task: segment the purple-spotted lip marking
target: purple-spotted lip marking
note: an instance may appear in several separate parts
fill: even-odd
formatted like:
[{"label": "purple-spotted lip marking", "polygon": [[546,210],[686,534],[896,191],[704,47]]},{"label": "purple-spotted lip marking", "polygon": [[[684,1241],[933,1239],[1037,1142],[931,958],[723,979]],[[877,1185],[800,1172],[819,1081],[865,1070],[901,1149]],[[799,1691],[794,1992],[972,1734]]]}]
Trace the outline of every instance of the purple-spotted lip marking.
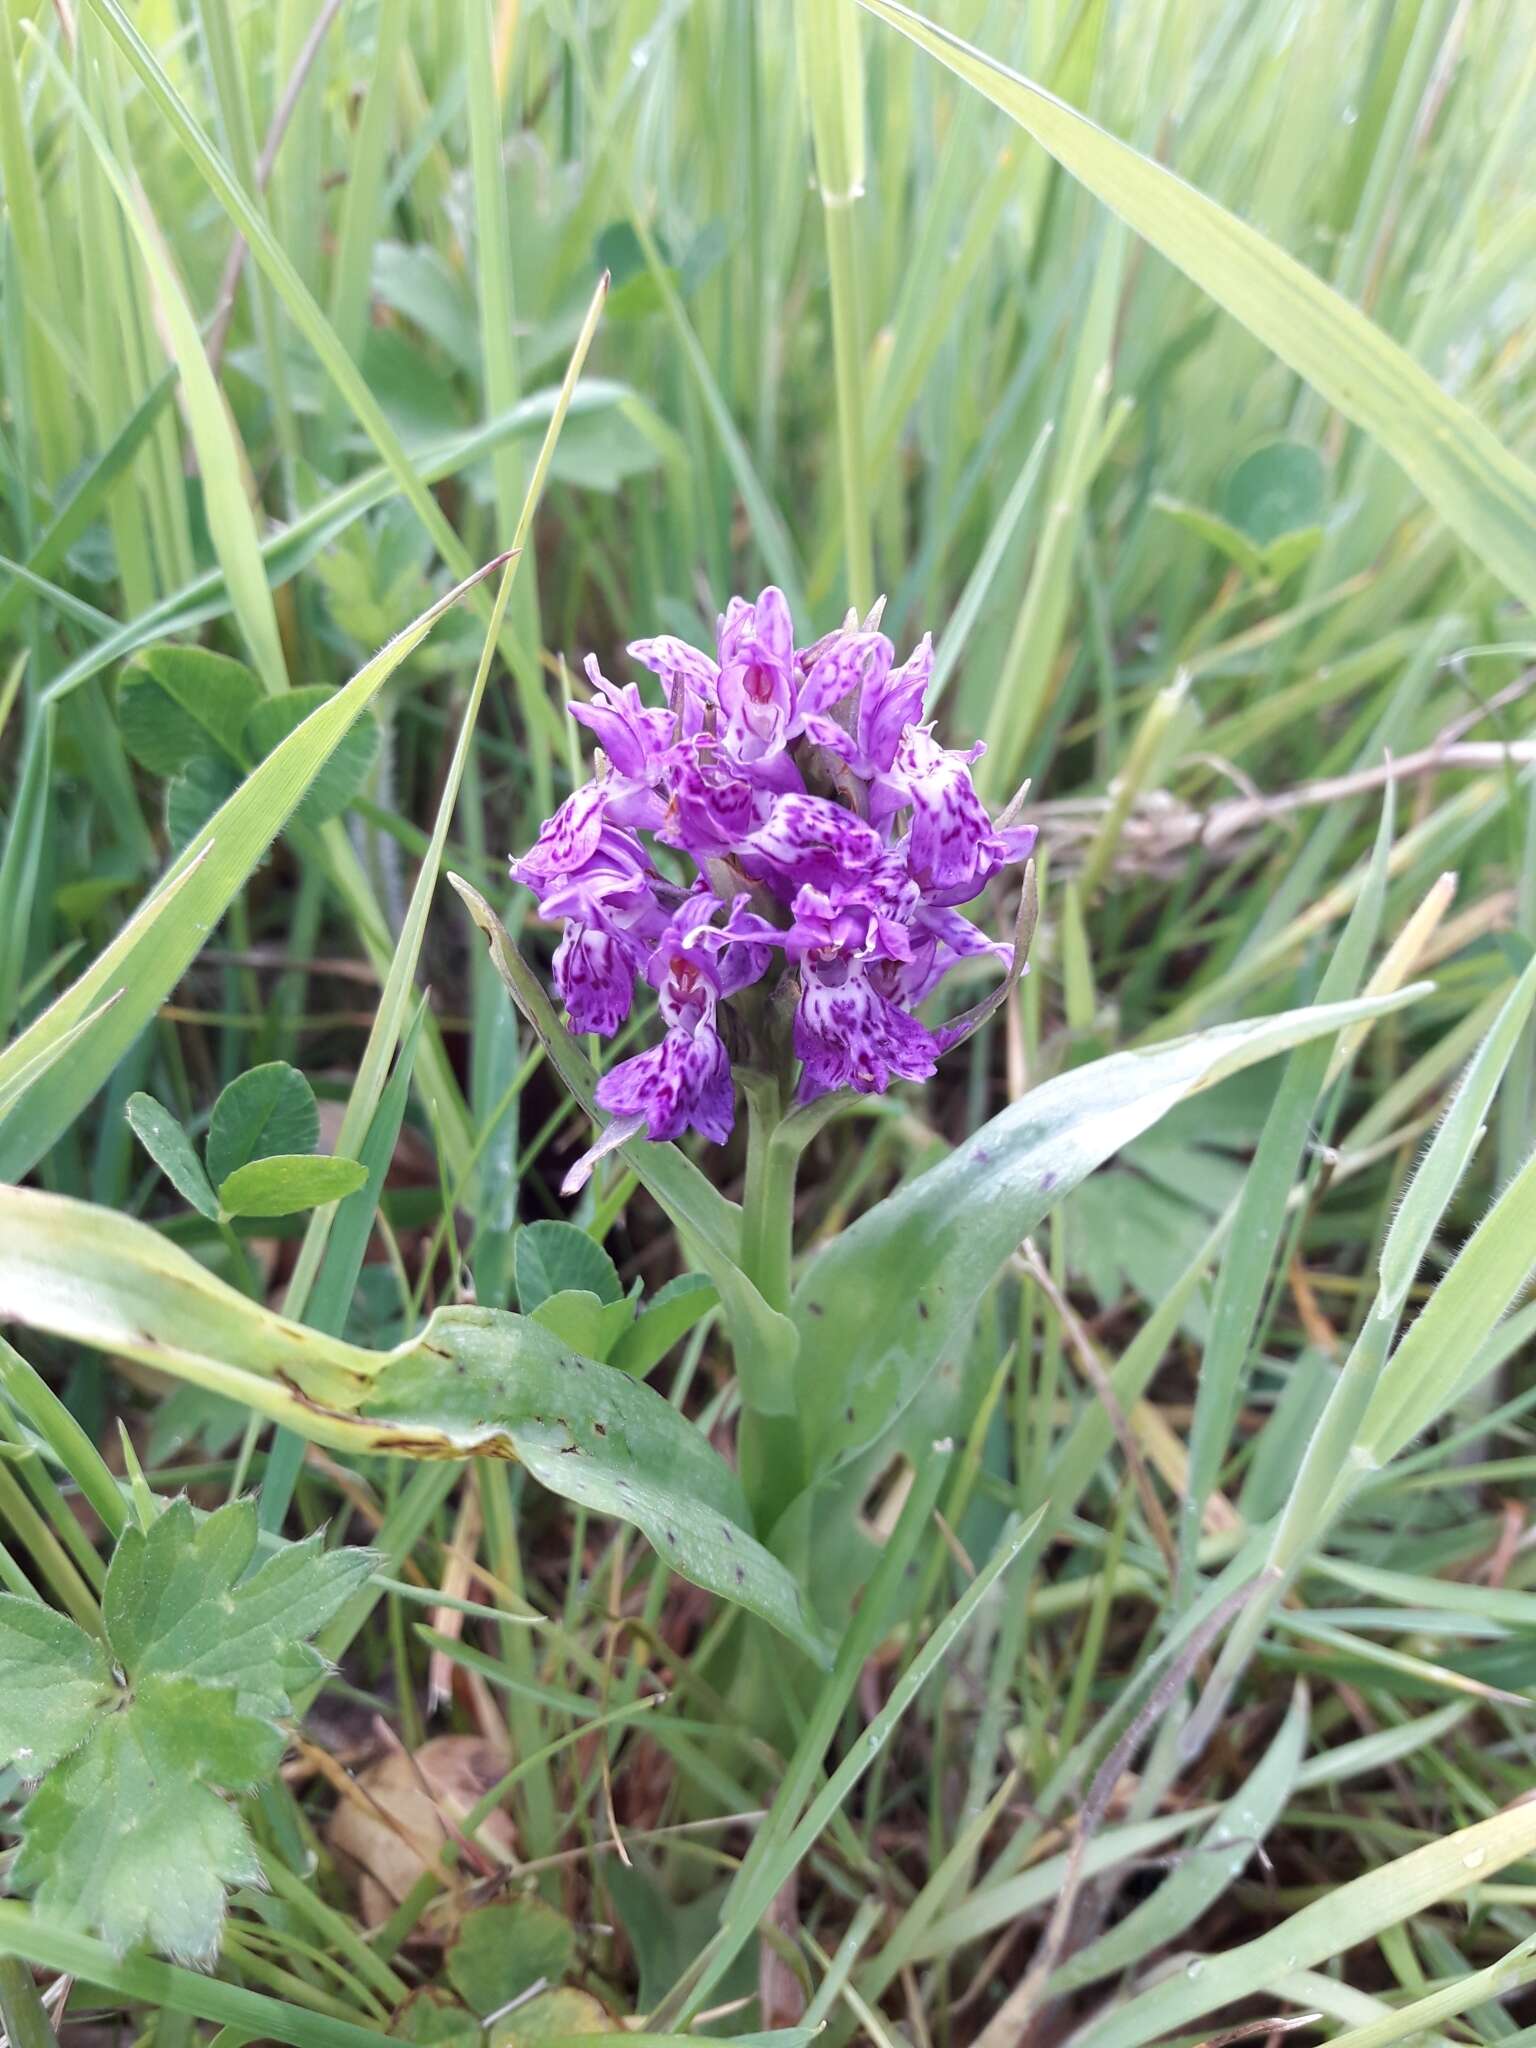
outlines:
[{"label": "purple-spotted lip marking", "polygon": [[[898,666],[891,641],[878,630],[882,607],[797,650],[785,595],[770,585],[752,603],[734,596],[718,622],[714,657],[668,635],[630,643],[628,654],[662,681],[667,707],[648,706],[635,684],[613,685],[590,656],[584,666],[594,697],[571,708],[601,746],[597,776],[564,802],[511,873],[538,896],[541,916],[564,927],[553,976],[573,1029],[612,1037],[629,1017],[638,982],[654,988],[665,1033],[660,1044],[615,1065],[597,1085],[597,1102],[614,1118],[600,1149],[643,1131],[652,1141],[675,1139],[691,1127],[721,1143],[734,1125],[734,1089],[718,1011],[746,988],[792,976],[799,1102],[842,1089],[877,1094],[896,1080],[926,1080],[952,1038],[931,1032],[916,1013],[961,958],[989,954],[1007,972],[1013,948],[990,939],[962,912],[1000,871],[1029,857],[1035,830],[992,821],[971,779],[981,748],[946,750],[921,715],[934,660],[930,634]],[[680,852],[697,871],[681,888],[666,872]]]}]

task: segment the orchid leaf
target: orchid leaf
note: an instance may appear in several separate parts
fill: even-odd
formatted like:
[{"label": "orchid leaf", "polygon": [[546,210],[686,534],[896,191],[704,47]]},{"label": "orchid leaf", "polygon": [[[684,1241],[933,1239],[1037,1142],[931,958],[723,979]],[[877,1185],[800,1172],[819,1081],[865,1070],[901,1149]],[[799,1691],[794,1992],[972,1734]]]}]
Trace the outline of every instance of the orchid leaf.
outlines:
[{"label": "orchid leaf", "polygon": [[147,1225],[91,1205],[23,1188],[0,1187],[0,1295],[16,1322],[140,1362],[233,1399],[321,1444],[348,1452],[439,1459],[485,1456],[517,1461],[555,1494],[638,1527],[672,1569],[715,1594],[760,1615],[821,1662],[827,1647],[790,1572],[752,1537],[740,1481],[702,1433],[659,1394],[630,1375],[584,1356],[530,1318],[478,1306],[439,1309],[417,1336],[386,1352],[369,1351],[283,1317],[230,1287]]},{"label": "orchid leaf", "polygon": [[940,1163],[859,1219],[816,1257],[796,1290],[792,1312],[801,1336],[799,1405],[807,1475],[842,1464],[877,1439],[900,1415],[941,1360],[961,1341],[975,1308],[1006,1257],[1064,1195],[1179,1102],[1259,1060],[1399,1007],[1423,992],[1419,984],[1394,996],[1321,1006],[1216,1029],[1147,1049],[1120,1053],[1049,1080],[1001,1113]]}]

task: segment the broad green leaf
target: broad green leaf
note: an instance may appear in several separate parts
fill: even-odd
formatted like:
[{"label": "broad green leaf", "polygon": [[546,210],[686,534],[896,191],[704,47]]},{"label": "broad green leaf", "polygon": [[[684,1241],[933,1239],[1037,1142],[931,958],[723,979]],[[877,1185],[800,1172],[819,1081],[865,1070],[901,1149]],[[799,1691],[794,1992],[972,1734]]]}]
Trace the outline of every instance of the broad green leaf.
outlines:
[{"label": "broad green leaf", "polygon": [[26,1174],[96,1093],[162,1004],[342,738],[375,693],[467,587],[459,584],[388,644],[338,694],[321,706],[253,772],[174,864],[168,874],[78,980],[0,1054],[0,1101],[13,1077],[99,1008],[98,1022],[12,1106],[0,1127],[0,1180],[14,1180]]},{"label": "broad green leaf", "polygon": [[1297,442],[1278,440],[1258,448],[1240,462],[1229,477],[1223,491],[1223,511],[1229,521],[1263,551],[1285,537],[1319,525],[1324,506],[1324,479],[1321,461],[1313,449]]},{"label": "broad green leaf", "polygon": [[225,760],[208,754],[195,757],[166,785],[164,805],[165,829],[173,854],[181,853],[238,789],[241,779],[237,770]]},{"label": "broad green leaf", "polygon": [[371,1352],[290,1321],[235,1291],[147,1225],[108,1210],[30,1189],[0,1185],[0,1297],[16,1322],[122,1355],[235,1399],[313,1440],[354,1453],[390,1453],[436,1460],[482,1455],[516,1459],[554,1493],[638,1527],[670,1567],[707,1589],[762,1616],[820,1660],[827,1648],[792,1575],[751,1536],[740,1481],[697,1428],[643,1382],[575,1353],[530,1319],[480,1307],[439,1310],[419,1335],[388,1352]]},{"label": "broad green leaf", "polygon": [[519,1305],[524,1314],[532,1313],[546,1298],[561,1291],[575,1289],[589,1291],[605,1304],[619,1301],[623,1291],[610,1255],[584,1231],[560,1221],[539,1221],[525,1225],[518,1233],[515,1248],[515,1274]]},{"label": "broad green leaf", "polygon": [[[318,827],[344,811],[365,785],[379,750],[380,730],[370,714],[360,717],[326,761],[294,813],[299,822]],[[245,730],[245,744],[251,757],[264,758],[312,713],[336,694],[326,685],[300,687],[257,704],[251,711]]]},{"label": "broad green leaf", "polygon": [[368,1172],[361,1162],[340,1157],[299,1153],[272,1155],[243,1165],[219,1184],[219,1203],[228,1217],[276,1217],[299,1213],[350,1196],[364,1185]]},{"label": "broad green leaf", "polygon": [[125,747],[139,764],[163,779],[177,776],[198,758],[213,756],[244,764],[243,736],[249,716],[263,694],[258,679],[244,664],[200,647],[168,644],[145,649],[123,672],[117,687],[117,717]]},{"label": "broad green leaf", "polygon": [[575,1952],[575,1930],[563,1913],[532,1894],[507,1905],[491,1905],[466,1915],[444,1962],[449,1981],[470,2008],[484,2018],[501,2011],[539,1982],[558,1983],[567,1974]]},{"label": "broad green leaf", "polygon": [[217,1220],[220,1205],[188,1134],[168,1109],[148,1093],[139,1092],[129,1097],[125,1111],[129,1124],[146,1151],[183,1198],[210,1221]]},{"label": "broad green leaf", "polygon": [[626,1299],[605,1303],[593,1292],[583,1289],[566,1289],[546,1297],[533,1312],[533,1319],[574,1349],[600,1361],[608,1361],[612,1347],[634,1322],[633,1305]]},{"label": "broad green leaf", "polygon": [[286,1062],[272,1060],[237,1076],[220,1094],[212,1112],[205,1148],[208,1174],[217,1187],[249,1162],[278,1154],[313,1153],[319,1138],[318,1110],[312,1088],[304,1075]]},{"label": "broad green leaf", "polygon": [[1177,1103],[1261,1059],[1396,1008],[1423,992],[1418,985],[1393,996],[1329,1005],[1226,1026],[1152,1048],[1117,1054],[1049,1080],[1001,1113],[940,1163],[862,1217],[818,1255],[797,1287],[792,1314],[801,1334],[799,1407],[809,1475],[850,1458],[875,1440],[900,1414],[938,1363],[961,1339],[979,1300],[1004,1260],[1064,1194]]},{"label": "broad green leaf", "polygon": [[1536,610],[1536,475],[1349,301],[1254,229],[1164,167],[1118,139],[1055,96],[896,0],[860,0],[860,4],[940,61],[1010,116],[1093,193],[1236,318],[1398,463],[1473,554],[1528,606]]},{"label": "broad green leaf", "polygon": [[684,1273],[667,1282],[646,1305],[631,1327],[622,1334],[609,1355],[609,1362],[624,1371],[644,1378],[700,1319],[718,1305],[719,1295],[705,1274]]},{"label": "broad green leaf", "polygon": [[217,1790],[244,1790],[276,1769],[285,1742],[271,1725],[240,1712],[231,1690],[203,1686],[193,1679],[153,1677],[135,1686],[130,1700],[98,1721],[88,1740],[51,1772],[23,1811],[23,1843],[13,1871],[16,1885],[69,1923],[98,1931],[118,1954],[143,1942],[182,1961],[210,1966],[217,1954],[227,1886],[263,1882],[260,1860],[241,1819]]},{"label": "broad green leaf", "polygon": [[39,1778],[87,1737],[101,1709],[118,1690],[102,1647],[72,1621],[35,1599],[0,1593],[0,1756],[25,1779]]}]

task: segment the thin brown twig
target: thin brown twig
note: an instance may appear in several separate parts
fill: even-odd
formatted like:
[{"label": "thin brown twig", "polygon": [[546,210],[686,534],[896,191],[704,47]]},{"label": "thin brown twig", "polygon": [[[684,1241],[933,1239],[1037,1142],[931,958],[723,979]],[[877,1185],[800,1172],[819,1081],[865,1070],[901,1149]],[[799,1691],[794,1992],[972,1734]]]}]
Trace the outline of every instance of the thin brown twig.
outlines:
[{"label": "thin brown twig", "polygon": [[[1430,744],[1410,754],[1340,776],[1311,781],[1268,794],[1255,791],[1201,808],[1187,803],[1165,790],[1149,790],[1137,801],[1125,823],[1115,864],[1120,871],[1151,872],[1194,851],[1215,855],[1266,827],[1307,809],[1319,808],[1367,795],[1392,783],[1414,781],[1444,770],[1518,769],[1536,765],[1536,739],[1468,741],[1461,736],[1499,707],[1529,692],[1532,679],[1528,673],[1488,700],[1447,724]],[[1058,857],[1093,839],[1113,799],[1107,795],[1056,799],[1027,806],[1021,817],[1047,834]]]},{"label": "thin brown twig", "polygon": [[1245,2022],[1205,2039],[1197,2048],[1232,2048],[1232,2044],[1294,2031],[1319,2024],[1325,2018],[1321,2011],[1311,2011],[1289,2016],[1276,2016]]}]

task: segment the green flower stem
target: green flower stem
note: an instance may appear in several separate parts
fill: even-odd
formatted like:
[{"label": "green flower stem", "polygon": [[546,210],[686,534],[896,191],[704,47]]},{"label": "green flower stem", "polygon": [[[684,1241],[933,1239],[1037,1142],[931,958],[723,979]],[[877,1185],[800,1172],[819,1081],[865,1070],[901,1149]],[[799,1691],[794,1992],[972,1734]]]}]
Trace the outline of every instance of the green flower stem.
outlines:
[{"label": "green flower stem", "polygon": [[778,1082],[753,1076],[745,1084],[749,1113],[749,1138],[742,1224],[742,1268],[772,1308],[785,1313],[789,1305],[793,1231],[793,1203],[800,1147],[786,1133]]},{"label": "green flower stem", "polygon": [[[765,1076],[750,1076],[744,1082],[749,1114],[748,1153],[742,1215],[741,1268],[772,1309],[786,1314],[790,1304],[795,1182],[803,1142],[794,1119],[783,1117],[781,1084]],[[746,1407],[742,1415],[738,1442],[741,1473],[759,1536],[767,1533],[782,1507],[801,1489],[804,1455],[798,1415],[762,1415]]]}]

